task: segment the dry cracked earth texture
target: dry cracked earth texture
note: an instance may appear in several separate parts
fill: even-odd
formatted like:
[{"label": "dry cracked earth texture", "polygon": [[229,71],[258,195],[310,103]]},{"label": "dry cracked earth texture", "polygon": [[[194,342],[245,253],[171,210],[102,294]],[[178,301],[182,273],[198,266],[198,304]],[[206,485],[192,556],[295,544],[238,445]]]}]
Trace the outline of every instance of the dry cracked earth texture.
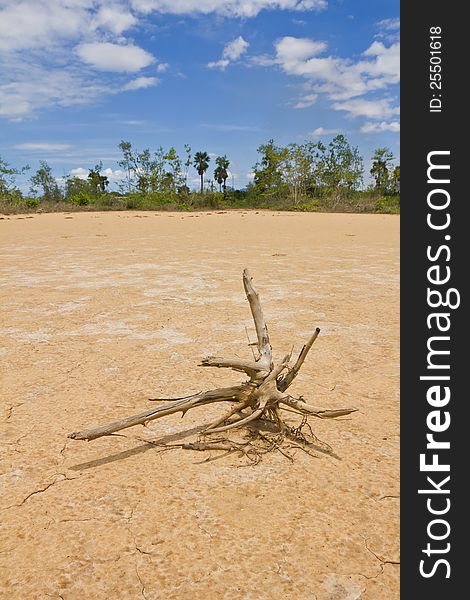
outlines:
[{"label": "dry cracked earth texture", "polygon": [[[399,598],[399,468],[398,329],[399,221],[396,216],[239,212],[186,214],[124,213],[44,214],[1,218],[1,434],[0,597],[11,599],[71,599],[390,600]],[[151,441],[183,439],[178,434],[215,419],[226,407],[213,405],[157,421],[88,443],[67,439],[67,433],[113,420],[147,409],[149,397],[173,397],[240,382],[241,374],[196,367],[200,357],[208,354],[249,356],[246,333],[255,338],[241,279],[242,268],[250,268],[259,291],[277,360],[293,347],[296,354],[317,325],[323,330],[291,389],[321,407],[356,406],[360,411],[338,421],[311,420],[316,435],[332,446],[337,458],[318,452],[317,458],[298,451],[293,463],[277,451],[266,455],[256,467],[235,455],[204,463],[206,455],[182,449],[165,451]]]}]

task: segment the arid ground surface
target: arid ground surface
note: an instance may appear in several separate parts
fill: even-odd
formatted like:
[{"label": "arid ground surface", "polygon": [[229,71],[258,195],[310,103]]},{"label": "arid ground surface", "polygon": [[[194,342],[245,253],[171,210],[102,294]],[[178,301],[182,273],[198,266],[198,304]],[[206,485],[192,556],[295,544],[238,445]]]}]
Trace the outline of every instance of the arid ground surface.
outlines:
[{"label": "arid ground surface", "polygon": [[[0,222],[1,377],[2,405],[0,597],[11,599],[59,599],[394,600],[399,598],[399,464],[398,333],[399,220],[396,216],[246,212],[200,214],[126,213],[53,214],[4,217]],[[331,445],[338,458],[317,452],[317,459],[297,450],[293,464],[279,452],[270,453],[255,467],[236,455],[201,463],[208,455],[180,449],[164,451],[145,440],[178,440],[178,434],[215,419],[226,407],[214,405],[166,418],[88,443],[66,439],[67,433],[111,421],[149,408],[148,397],[179,396],[241,381],[244,375],[226,370],[197,368],[200,357],[209,354],[250,356],[245,329],[256,339],[241,279],[243,267],[251,269],[262,302],[276,359],[282,358],[293,346],[295,355],[317,325],[322,331],[291,390],[320,408],[356,406],[360,411],[340,420],[310,420],[317,436]]]}]

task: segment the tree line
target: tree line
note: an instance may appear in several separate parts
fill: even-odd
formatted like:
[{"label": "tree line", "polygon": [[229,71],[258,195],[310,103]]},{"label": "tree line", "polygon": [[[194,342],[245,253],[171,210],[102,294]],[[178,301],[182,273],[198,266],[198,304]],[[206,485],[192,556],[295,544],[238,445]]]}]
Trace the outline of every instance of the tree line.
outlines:
[{"label": "tree line", "polygon": [[[149,207],[168,204],[185,208],[224,203],[238,205],[276,207],[299,209],[334,209],[343,206],[348,200],[366,198],[384,199],[393,198],[396,206],[400,191],[400,168],[389,148],[378,148],[372,153],[370,173],[372,183],[364,188],[364,161],[357,147],[352,146],[344,135],[337,135],[329,143],[317,142],[292,143],[285,146],[276,144],[272,139],[258,147],[259,159],[253,167],[253,180],[242,190],[229,189],[227,182],[230,176],[230,161],[226,155],[215,157],[214,163],[206,150],[193,153],[189,145],[184,145],[184,155],[180,156],[173,146],[167,150],[161,147],[152,152],[149,148],[139,151],[128,141],[120,141],[121,157],[118,164],[122,172],[117,191],[110,190],[110,183],[101,161],[89,170],[86,178],[70,175],[57,179],[48,163],[41,159],[38,170],[29,178],[30,187],[29,194],[23,194],[17,186],[17,178],[25,175],[30,166],[15,168],[0,157],[0,198],[4,204],[9,202],[33,208],[43,203],[69,203],[80,206],[97,205],[131,208]],[[198,190],[191,190],[189,184],[189,171],[192,166],[199,176]]]}]

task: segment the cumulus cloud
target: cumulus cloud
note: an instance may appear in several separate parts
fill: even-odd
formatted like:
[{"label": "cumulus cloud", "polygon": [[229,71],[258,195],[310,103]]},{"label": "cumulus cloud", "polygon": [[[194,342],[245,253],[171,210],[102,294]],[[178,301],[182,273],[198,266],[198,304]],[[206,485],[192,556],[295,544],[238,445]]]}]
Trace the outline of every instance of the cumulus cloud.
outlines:
[{"label": "cumulus cloud", "polygon": [[135,16],[124,7],[117,4],[113,4],[100,7],[96,16],[95,23],[97,27],[101,27],[107,29],[113,33],[118,35],[122,33],[137,24],[137,20]]},{"label": "cumulus cloud", "polygon": [[53,48],[65,40],[71,40],[92,35],[98,32],[119,34],[136,24],[136,18],[124,5],[98,0],[94,2],[87,0],[2,0],[0,12],[0,50],[13,50],[37,48],[42,49]]},{"label": "cumulus cloud", "polygon": [[330,129],[322,127],[319,127],[314,130],[308,134],[309,137],[313,139],[328,135],[334,135],[339,133],[339,129]]},{"label": "cumulus cloud", "polygon": [[80,69],[73,67],[66,69],[49,69],[36,64],[30,64],[20,59],[16,60],[10,57],[5,61],[0,60],[0,72],[3,72],[5,83],[0,84],[0,115],[11,118],[28,116],[35,110],[57,106],[84,105],[96,100],[102,96],[114,92],[113,87],[100,80],[84,76]]},{"label": "cumulus cloud", "polygon": [[[100,174],[106,176],[110,182],[110,183],[119,182],[125,179],[126,175],[121,169],[114,170],[111,168],[106,168],[101,170]],[[88,177],[89,171],[90,170],[82,167],[78,167],[70,170],[70,176],[86,180]]]},{"label": "cumulus cloud", "polygon": [[208,63],[208,68],[217,68],[224,70],[230,63],[235,61],[239,59],[243,54],[245,54],[250,44],[241,36],[230,42],[226,44],[223,50],[221,59],[217,61]]},{"label": "cumulus cloud", "polygon": [[143,76],[135,79],[127,83],[123,88],[123,90],[128,91],[143,89],[150,87],[156,86],[161,81],[155,77],[149,77]]},{"label": "cumulus cloud", "polygon": [[223,58],[227,58],[232,61],[238,59],[241,55],[245,53],[249,45],[249,43],[241,36],[240,36],[234,40],[226,45],[223,51]]},{"label": "cumulus cloud", "polygon": [[287,75],[300,77],[303,81],[304,94],[293,104],[294,108],[306,108],[314,104],[320,94],[325,95],[332,103],[332,108],[346,111],[349,117],[365,116],[371,119],[388,119],[399,113],[398,108],[394,107],[388,98],[370,99],[370,95],[380,90],[386,91],[391,86],[399,83],[399,72],[400,47],[398,42],[388,45],[376,40],[355,60],[327,54],[328,46],[324,41],[307,38],[299,38],[291,36],[286,36],[276,41],[274,45],[275,53],[274,57],[256,57],[249,62],[262,66],[276,65]]},{"label": "cumulus cloud", "polygon": [[77,48],[76,51],[81,60],[98,70],[118,72],[136,72],[146,67],[155,62],[155,58],[149,53],[137,46],[131,44],[121,45],[108,42],[92,42],[80,44]]},{"label": "cumulus cloud", "polygon": [[381,42],[375,41],[362,55],[367,58],[355,62],[333,56],[322,56],[328,46],[323,42],[310,39],[287,36],[282,38],[275,43],[276,56],[275,61],[286,74],[301,76],[315,86],[315,92],[327,93],[332,99],[340,100],[362,95],[369,91],[386,87],[399,81],[399,44],[395,44],[389,47],[384,46]]},{"label": "cumulus cloud", "polygon": [[[290,36],[286,36],[275,42],[276,60],[283,70],[290,74],[303,75],[314,74],[318,72],[318,67],[319,63],[313,58],[326,50],[327,46],[325,42],[313,40],[308,38],[298,38]],[[326,59],[321,59],[324,65]]]},{"label": "cumulus cloud", "polygon": [[375,36],[376,38],[385,40],[392,43],[399,41],[400,31],[400,20],[397,18],[390,18],[379,21],[376,25],[379,30]]},{"label": "cumulus cloud", "polygon": [[223,70],[231,63],[228,59],[221,59],[217,61],[209,62],[207,66],[210,68],[217,68]]},{"label": "cumulus cloud", "polygon": [[381,133],[387,131],[396,132],[400,132],[400,124],[398,121],[394,121],[390,122],[383,121],[379,123],[367,122],[361,127],[361,132],[366,133]]},{"label": "cumulus cloud", "polygon": [[362,98],[355,98],[350,100],[333,104],[333,108],[337,110],[346,111],[349,116],[355,117],[362,116],[374,119],[384,119],[392,117],[399,114],[400,110],[398,106],[392,106],[390,99],[370,100]]},{"label": "cumulus cloud", "polygon": [[87,179],[89,173],[89,169],[86,169],[82,167],[78,167],[78,168],[71,169],[70,174],[71,176],[76,177],[82,179]]},{"label": "cumulus cloud", "polygon": [[[138,25],[140,16],[131,6],[130,0],[111,1],[107,0],[1,0],[0,8],[0,116],[15,120],[21,120],[44,108],[94,103],[104,96],[121,92],[128,88],[118,73],[136,73],[156,63],[155,59],[150,53],[126,40],[123,34],[128,30]],[[150,84],[149,80],[126,84],[132,89]],[[161,63],[155,67],[158,72],[164,72],[168,65]]]},{"label": "cumulus cloud", "polygon": [[183,15],[181,14],[206,14],[215,13],[223,16],[247,18],[248,17],[254,17],[263,10],[276,9],[297,11],[301,12],[308,11],[318,11],[327,8],[327,0],[132,0],[132,5],[136,10],[145,13],[156,12]]}]

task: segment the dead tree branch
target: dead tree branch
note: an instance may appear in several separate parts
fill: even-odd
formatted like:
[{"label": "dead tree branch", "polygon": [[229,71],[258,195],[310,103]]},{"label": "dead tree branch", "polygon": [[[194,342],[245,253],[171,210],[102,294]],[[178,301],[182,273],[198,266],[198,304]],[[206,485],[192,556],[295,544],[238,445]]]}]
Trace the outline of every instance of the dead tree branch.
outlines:
[{"label": "dead tree branch", "polygon": [[[212,390],[174,399],[152,399],[167,402],[162,405],[123,419],[100,426],[72,433],[68,437],[77,440],[93,440],[139,424],[144,425],[151,421],[179,412],[183,414],[194,408],[220,402],[227,402],[231,404],[230,409],[221,417],[204,428],[202,435],[207,436],[261,423],[271,424],[278,435],[268,447],[281,451],[280,446],[285,437],[304,444],[306,437],[300,432],[308,415],[320,418],[335,418],[347,415],[358,409],[352,408],[326,409],[314,407],[304,401],[303,397],[295,398],[285,393],[297,375],[320,332],[317,328],[302,349],[294,365],[289,367],[290,355],[285,356],[276,366],[273,362],[272,351],[267,327],[261,307],[259,295],[254,286],[249,272],[245,269],[243,273],[243,283],[256,331],[258,356],[253,360],[209,356],[203,359],[199,366],[232,369],[246,374],[250,379],[236,386]],[[282,415],[283,410],[303,415],[302,425],[298,428],[289,427],[284,421]],[[212,449],[235,450],[239,451],[246,446],[233,442],[221,443],[220,437]],[[195,444],[186,444],[181,447],[196,449],[208,449],[212,442],[199,442]],[[258,438],[266,440],[266,436],[260,434]]]}]

